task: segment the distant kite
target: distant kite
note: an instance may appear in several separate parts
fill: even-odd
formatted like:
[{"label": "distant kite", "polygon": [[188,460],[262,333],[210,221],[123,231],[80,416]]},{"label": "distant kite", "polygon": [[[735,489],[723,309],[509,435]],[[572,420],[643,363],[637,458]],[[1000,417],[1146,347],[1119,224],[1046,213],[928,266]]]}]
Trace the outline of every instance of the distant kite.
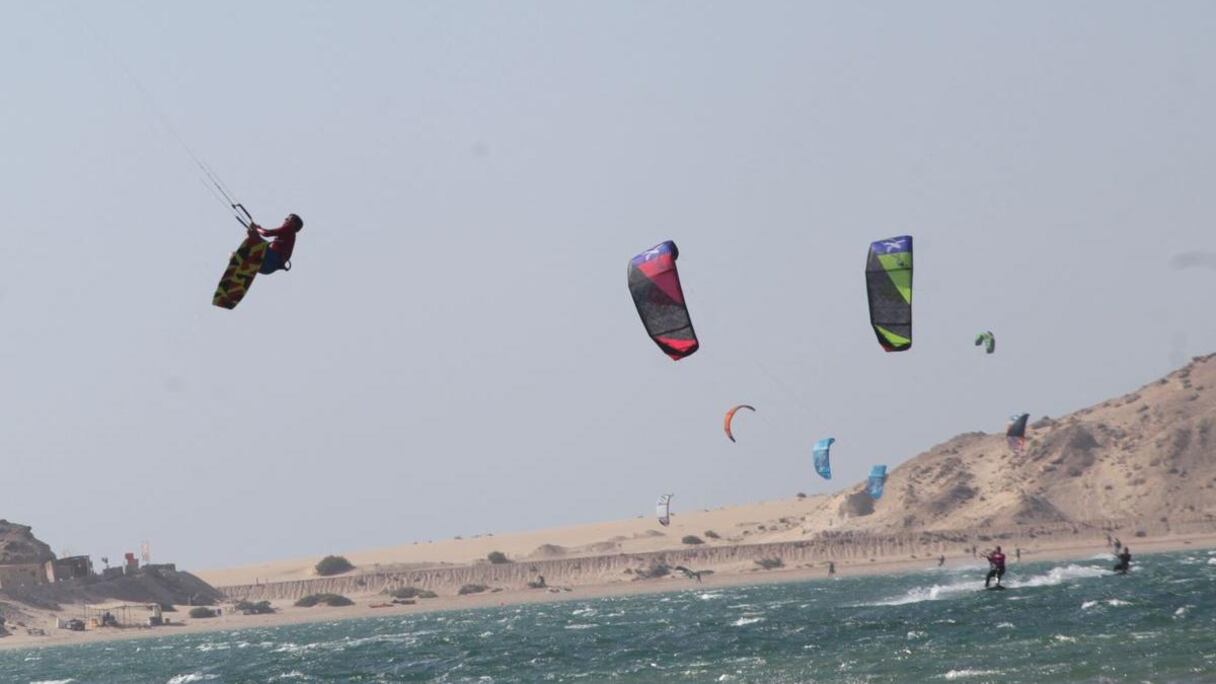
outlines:
[{"label": "distant kite", "polygon": [[656,505],[656,514],[658,518],[658,522],[663,526],[669,526],[671,514],[670,511],[670,504],[673,494],[665,494],[660,496]]},{"label": "distant kite", "polygon": [[912,345],[912,290],[913,256],[912,237],[907,235],[874,242],[870,245],[866,268],[867,290],[871,324],[881,346],[888,352],[906,351]]},{"label": "distant kite", "polygon": [[737,411],[741,409],[746,409],[755,412],[755,408],[749,405],[744,404],[735,406],[728,410],[724,419],[724,430],[726,435],[732,442],[736,441],[733,435],[732,428],[732,422]]},{"label": "distant kite", "polygon": [[637,310],[648,334],[664,353],[674,360],[680,360],[696,352],[699,347],[699,342],[692,325],[682,289],[676,265],[679,252],[673,241],[666,241],[632,258],[628,270],[628,285]]},{"label": "distant kite", "polygon": [[1025,435],[1029,414],[1026,413],[1012,415],[1007,430],[1007,441],[1009,446],[1014,452],[1019,454],[1023,451],[1026,440]]},{"label": "distant kite", "polygon": [[831,480],[830,452],[831,446],[836,440],[830,437],[816,442],[813,448],[813,457],[814,467],[817,473],[825,479]]},{"label": "distant kite", "polygon": [[883,465],[876,465],[872,467],[868,480],[867,489],[870,496],[876,500],[882,496],[887,475],[886,472],[887,466]]},{"label": "distant kite", "polygon": [[975,346],[984,346],[987,354],[992,354],[995,350],[995,335],[990,331],[985,331],[977,335],[975,339]]}]

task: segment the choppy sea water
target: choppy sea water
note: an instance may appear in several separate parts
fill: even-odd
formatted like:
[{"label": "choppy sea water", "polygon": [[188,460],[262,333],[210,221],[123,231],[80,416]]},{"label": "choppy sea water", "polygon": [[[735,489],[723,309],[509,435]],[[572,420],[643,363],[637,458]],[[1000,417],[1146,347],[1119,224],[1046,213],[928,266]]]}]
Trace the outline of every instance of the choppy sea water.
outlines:
[{"label": "choppy sea water", "polygon": [[1004,682],[1216,682],[1216,550],[1141,556],[1132,574],[1118,577],[1110,573],[1111,559],[1012,564],[1003,592],[981,590],[984,567],[705,590],[685,583],[673,593],[458,611],[17,651],[0,652],[0,681],[26,683],[351,682]]}]

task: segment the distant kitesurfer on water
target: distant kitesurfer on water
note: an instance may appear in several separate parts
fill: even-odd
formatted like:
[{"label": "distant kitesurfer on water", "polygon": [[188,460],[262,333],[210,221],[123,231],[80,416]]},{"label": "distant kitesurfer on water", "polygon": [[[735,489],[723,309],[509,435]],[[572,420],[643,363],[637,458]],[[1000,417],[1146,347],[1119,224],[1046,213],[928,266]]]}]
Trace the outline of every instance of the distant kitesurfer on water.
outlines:
[{"label": "distant kitesurfer on water", "polygon": [[265,229],[255,223],[250,223],[248,229],[250,237],[258,236],[274,238],[268,248],[262,264],[259,270],[260,274],[271,274],[278,270],[289,270],[291,258],[297,234],[303,227],[303,223],[300,217],[294,213],[288,215],[280,227],[273,229]]},{"label": "distant kitesurfer on water", "polygon": [[990,568],[985,580],[985,588],[988,588],[993,578],[996,578],[996,586],[1000,587],[1002,578],[1005,573],[1005,563],[1006,559],[1002,551],[1000,546],[996,546],[994,551],[990,553],[980,554],[990,562]]},{"label": "distant kitesurfer on water", "polygon": [[938,563],[938,567],[942,567],[943,566],[945,561],[945,558],[944,553],[943,555],[939,555]]},{"label": "distant kitesurfer on water", "polygon": [[1131,557],[1130,548],[1125,546],[1122,549],[1121,553],[1117,554],[1118,561],[1113,570],[1120,574],[1127,574],[1130,569]]},{"label": "distant kitesurfer on water", "polygon": [[830,561],[828,563],[828,576],[834,576],[836,571],[834,562]]}]

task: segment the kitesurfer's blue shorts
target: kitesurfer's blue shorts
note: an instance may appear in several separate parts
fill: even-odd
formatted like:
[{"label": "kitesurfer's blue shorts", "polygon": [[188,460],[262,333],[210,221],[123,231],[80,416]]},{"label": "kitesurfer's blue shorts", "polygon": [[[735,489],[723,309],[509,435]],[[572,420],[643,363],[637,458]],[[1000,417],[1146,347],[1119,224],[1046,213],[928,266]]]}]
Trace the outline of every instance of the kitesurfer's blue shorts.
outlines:
[{"label": "kitesurfer's blue shorts", "polygon": [[270,274],[278,270],[285,270],[284,262],[280,253],[276,250],[268,248],[259,271],[262,274]]}]

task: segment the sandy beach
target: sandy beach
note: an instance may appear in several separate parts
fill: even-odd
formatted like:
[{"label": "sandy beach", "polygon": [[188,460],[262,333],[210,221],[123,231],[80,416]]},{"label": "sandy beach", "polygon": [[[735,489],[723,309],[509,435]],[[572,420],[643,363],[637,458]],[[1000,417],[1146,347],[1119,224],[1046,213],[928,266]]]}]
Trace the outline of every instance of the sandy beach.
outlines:
[{"label": "sandy beach", "polygon": [[[183,634],[261,628],[313,622],[356,619],[533,603],[586,600],[604,597],[707,589],[754,584],[829,580],[826,563],[767,570],[754,567],[714,573],[703,577],[700,583],[676,573],[659,579],[604,581],[590,574],[585,582],[535,589],[499,586],[487,592],[463,596],[442,593],[434,599],[421,599],[412,605],[392,605],[384,594],[374,591],[347,594],[356,604],[344,607],[295,607],[293,599],[269,599],[277,612],[263,615],[243,615],[234,610],[231,603],[221,606],[222,614],[214,618],[196,619],[187,617],[189,607],[179,605],[176,612],[165,614],[172,624],[160,627],[91,628],[79,633],[55,628],[55,619],[80,616],[81,606],[67,607],[60,611],[29,610],[23,626],[9,622],[11,635],[0,640],[0,650],[78,644],[124,639],[157,638]],[[1006,544],[1006,550],[1022,549],[1022,562],[1083,560],[1111,551],[1103,535],[1069,539],[1032,540],[1027,545]],[[866,574],[891,574],[930,570],[937,567],[937,559],[888,556],[835,562],[836,577],[845,577]],[[1138,559],[1149,562],[1143,555],[1190,549],[1216,548],[1216,533],[1162,536],[1130,539]],[[945,554],[948,567],[975,566],[978,582],[985,562],[961,551]],[[592,556],[561,562],[585,565]],[[354,571],[344,578],[353,583],[359,581],[360,573]],[[1016,577],[1018,562],[1011,559],[1010,575]],[[26,628],[41,629],[46,635],[31,635]],[[230,576],[241,577],[235,569]],[[276,583],[261,585],[272,589]]]}]

